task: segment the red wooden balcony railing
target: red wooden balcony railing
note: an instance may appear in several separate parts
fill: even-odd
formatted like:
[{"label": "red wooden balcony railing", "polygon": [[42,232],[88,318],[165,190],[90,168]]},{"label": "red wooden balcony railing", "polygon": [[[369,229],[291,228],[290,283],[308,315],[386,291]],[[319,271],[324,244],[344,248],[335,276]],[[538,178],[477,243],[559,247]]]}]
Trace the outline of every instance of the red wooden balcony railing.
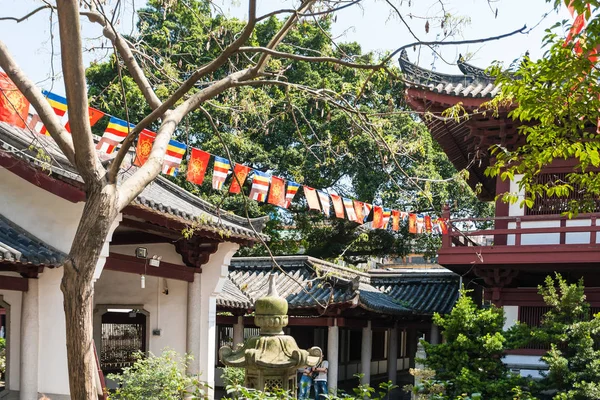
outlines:
[{"label": "red wooden balcony railing", "polygon": [[[442,236],[442,249],[467,246],[482,246],[563,245],[567,244],[590,245],[600,245],[597,241],[597,233],[600,229],[597,221],[600,216],[600,213],[582,214],[570,219],[559,215],[538,215],[480,218],[471,218],[451,219],[447,208],[442,216],[448,220],[448,234]],[[493,227],[489,229],[476,229],[471,230],[471,226],[483,225],[487,222]],[[567,234],[585,234],[574,237]],[[551,223],[558,226],[542,226]],[[548,234],[555,234],[550,238]]]}]

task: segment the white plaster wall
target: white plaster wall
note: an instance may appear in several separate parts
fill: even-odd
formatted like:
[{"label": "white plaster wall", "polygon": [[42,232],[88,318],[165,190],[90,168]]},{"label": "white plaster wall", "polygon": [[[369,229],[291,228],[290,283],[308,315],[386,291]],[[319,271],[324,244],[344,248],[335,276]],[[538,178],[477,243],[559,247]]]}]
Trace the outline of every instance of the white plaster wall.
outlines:
[{"label": "white plaster wall", "polygon": [[[104,270],[100,278],[96,283],[94,301],[95,305],[141,305],[149,314],[148,326],[150,330],[161,329],[161,336],[154,336],[150,331],[149,342],[149,352],[159,355],[166,346],[182,355],[186,353],[187,294],[187,282],[169,279],[146,276],[146,289],[141,288],[141,275]],[[168,288],[169,295],[162,294],[165,287],[165,282]],[[100,349],[100,343],[96,343],[98,350]]]},{"label": "white plaster wall", "polygon": [[[135,256],[135,250],[139,247],[144,247],[148,249],[148,259],[155,255],[162,257],[162,261],[179,265],[184,265],[180,254],[177,253],[174,245],[167,243],[157,243],[153,244],[125,245],[110,245],[110,252],[132,256]],[[154,268],[149,266],[148,266],[148,268]]]},{"label": "white plaster wall", "polygon": [[504,330],[508,330],[508,329],[516,324],[518,320],[518,306],[505,306],[507,305],[503,306],[504,314],[505,319],[503,328]]},{"label": "white plaster wall", "polygon": [[9,341],[9,364],[7,365],[8,375],[8,389],[19,390],[20,384],[20,356],[21,316],[22,292],[18,291],[0,290],[0,294],[3,298],[4,302],[10,305],[10,312],[8,332],[10,336]]},{"label": "white plaster wall", "polygon": [[63,296],[60,290],[60,283],[63,273],[63,268],[47,269],[39,276],[39,339],[38,382],[38,391],[41,393],[69,395],[66,343],[66,329],[63,304]]},{"label": "white plaster wall", "polygon": [[66,253],[69,252],[83,209],[84,203],[72,203],[32,184],[5,169],[0,168],[0,213],[16,224],[50,245]]},{"label": "white plaster wall", "polygon": [[[590,232],[578,232],[568,233],[568,231],[565,235],[565,244],[590,244]],[[579,226],[591,226],[591,219],[583,219],[581,220],[566,220],[566,227]]]},{"label": "white plaster wall", "polygon": [[510,183],[509,193],[518,193],[518,200],[513,204],[509,204],[509,216],[524,216],[524,209],[519,205],[524,198],[524,191],[519,189],[518,184],[524,175],[515,175],[513,180]]}]

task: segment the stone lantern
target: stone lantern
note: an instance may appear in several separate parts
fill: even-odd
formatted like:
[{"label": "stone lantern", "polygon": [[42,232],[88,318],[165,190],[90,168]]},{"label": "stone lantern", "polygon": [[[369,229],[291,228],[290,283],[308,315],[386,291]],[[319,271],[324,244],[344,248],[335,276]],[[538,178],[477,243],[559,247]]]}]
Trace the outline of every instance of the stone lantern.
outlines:
[{"label": "stone lantern", "polygon": [[297,390],[297,369],[308,366],[315,367],[322,360],[322,350],[316,346],[306,350],[300,349],[292,336],[285,335],[282,328],[288,325],[288,302],[277,294],[274,281],[275,276],[271,274],[269,282],[269,290],[267,296],[257,299],[255,305],[255,325],[260,328],[260,335],[247,340],[242,347],[234,350],[227,346],[220,348],[219,353],[220,360],[227,366],[245,368],[245,386],[249,388],[270,391],[277,389],[283,389],[295,397]]}]

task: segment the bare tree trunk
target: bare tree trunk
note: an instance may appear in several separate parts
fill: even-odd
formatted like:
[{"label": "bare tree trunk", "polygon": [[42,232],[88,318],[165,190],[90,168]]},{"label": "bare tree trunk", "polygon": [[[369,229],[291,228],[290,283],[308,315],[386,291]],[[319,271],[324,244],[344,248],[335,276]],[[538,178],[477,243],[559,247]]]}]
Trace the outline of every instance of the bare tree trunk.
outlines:
[{"label": "bare tree trunk", "polygon": [[70,395],[73,400],[98,400],[94,385],[96,367],[93,349],[93,331],[92,318],[93,296],[92,278],[102,248],[110,228],[118,212],[115,205],[117,196],[115,185],[96,184],[86,191],[88,195],[84,209],[68,259],[64,265],[64,272],[61,287],[64,297],[64,308],[66,320],[66,336],[68,368],[70,379]]}]

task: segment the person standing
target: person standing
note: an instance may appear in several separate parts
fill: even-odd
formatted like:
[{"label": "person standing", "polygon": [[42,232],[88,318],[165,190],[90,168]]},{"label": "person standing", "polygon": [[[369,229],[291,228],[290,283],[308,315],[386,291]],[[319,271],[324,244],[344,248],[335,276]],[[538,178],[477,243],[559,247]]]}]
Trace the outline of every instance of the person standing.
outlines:
[{"label": "person standing", "polygon": [[312,376],[313,370],[310,366],[303,369],[302,375],[300,379],[299,386],[299,399],[307,399],[310,397],[310,393],[313,382]]},{"label": "person standing", "polygon": [[317,374],[314,379],[315,393],[315,400],[324,400],[324,397],[320,397],[328,394],[327,376],[328,368],[328,360],[323,360],[313,371]]}]

